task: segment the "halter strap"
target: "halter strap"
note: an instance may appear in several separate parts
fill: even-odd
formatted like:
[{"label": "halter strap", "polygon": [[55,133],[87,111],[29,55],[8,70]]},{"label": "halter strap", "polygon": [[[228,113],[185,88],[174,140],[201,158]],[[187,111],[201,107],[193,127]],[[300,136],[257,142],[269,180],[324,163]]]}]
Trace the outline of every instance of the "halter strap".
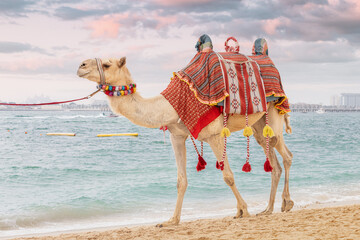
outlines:
[{"label": "halter strap", "polygon": [[104,84],[102,85],[106,84],[106,81],[102,65],[102,62],[100,58],[95,58],[97,64],[98,72],[99,70],[100,80],[100,84]]}]

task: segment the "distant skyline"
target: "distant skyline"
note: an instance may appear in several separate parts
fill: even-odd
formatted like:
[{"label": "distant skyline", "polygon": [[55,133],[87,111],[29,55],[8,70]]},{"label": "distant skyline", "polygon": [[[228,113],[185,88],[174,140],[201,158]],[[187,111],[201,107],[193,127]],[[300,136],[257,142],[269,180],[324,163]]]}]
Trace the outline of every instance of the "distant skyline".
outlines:
[{"label": "distant skyline", "polygon": [[[144,0],[124,1],[80,0],[76,1],[60,0],[0,0],[0,7],[0,101],[23,102],[34,96],[47,96],[54,100],[65,100],[85,96],[95,90],[95,84],[75,76],[78,66],[85,59],[99,57],[118,57],[127,56],[127,65],[138,87],[139,92],[145,97],[156,96],[166,87],[173,72],[185,66],[196,53],[194,46],[199,36],[204,33],[209,34],[213,41],[215,51],[223,51],[223,43],[229,35],[238,38],[241,53],[250,54],[253,42],[257,37],[265,37],[269,45],[269,54],[279,69],[285,91],[291,103],[300,102],[330,104],[330,96],[345,93],[360,93],[360,2],[356,0],[320,0],[316,1],[290,0],[265,1],[255,0],[200,0],[196,1],[186,0]],[[94,99],[106,99],[101,94]]]}]

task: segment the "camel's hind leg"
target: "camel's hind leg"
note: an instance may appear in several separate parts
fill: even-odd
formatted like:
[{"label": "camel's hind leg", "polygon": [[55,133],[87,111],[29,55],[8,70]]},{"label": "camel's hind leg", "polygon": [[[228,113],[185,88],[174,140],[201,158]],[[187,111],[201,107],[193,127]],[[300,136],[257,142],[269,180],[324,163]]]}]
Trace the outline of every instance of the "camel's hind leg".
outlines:
[{"label": "camel's hind leg", "polygon": [[282,196],[283,201],[282,204],[281,211],[284,212],[290,211],[294,205],[294,202],[290,199],[289,184],[289,179],[290,169],[292,162],[293,155],[292,154],[286,146],[282,134],[279,138],[278,144],[276,146],[277,151],[279,152],[283,159],[283,161],[285,172],[285,179],[284,188]]},{"label": "camel's hind leg", "polygon": [[178,192],[176,206],[173,216],[169,221],[156,225],[159,227],[169,226],[173,225],[177,225],[180,221],[182,206],[184,197],[188,184],[187,180],[186,167],[186,152],[185,141],[187,137],[188,136],[176,136],[172,134],[170,135],[173,148],[175,155],[177,167],[177,188]]},{"label": "camel's hind leg", "polygon": [[[278,141],[278,136],[273,136],[275,137],[270,138],[269,145],[269,160],[273,169],[271,173],[271,189],[270,196],[267,208],[262,212],[259,214],[270,214],[273,212],[275,199],[278,185],[281,176],[282,170],[282,169],[275,153],[274,146],[276,146]],[[252,126],[254,130],[254,136],[258,143],[264,149],[265,155],[266,153],[266,139],[263,135],[263,129],[265,126],[265,116],[262,118]]]},{"label": "camel's hind leg", "polygon": [[[247,209],[247,205],[241,196],[235,184],[233,173],[230,168],[227,156],[226,155],[224,162],[224,170],[222,171],[224,180],[231,189],[233,192],[237,200],[237,214],[236,214],[235,218],[244,217],[250,216]],[[211,147],[217,159],[217,160],[221,161],[223,153],[224,147],[224,139],[218,134],[204,140],[211,146]]]}]

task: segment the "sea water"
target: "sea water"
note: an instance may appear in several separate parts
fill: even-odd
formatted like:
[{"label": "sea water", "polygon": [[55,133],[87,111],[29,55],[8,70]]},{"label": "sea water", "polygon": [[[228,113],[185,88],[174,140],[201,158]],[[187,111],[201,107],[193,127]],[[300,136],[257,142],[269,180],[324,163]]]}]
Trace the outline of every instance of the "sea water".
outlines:
[{"label": "sea water", "polygon": [[[0,111],[0,237],[4,237],[104,227],[127,226],[138,224],[156,224],[167,220],[172,216],[177,196],[177,170],[168,132],[157,129],[149,129],[136,126],[124,117],[106,117],[101,112],[25,111]],[[291,113],[291,120],[293,134],[284,136],[286,144],[294,156],[290,174],[290,194],[295,203],[295,209],[320,204],[339,204],[360,203],[360,142],[359,125],[360,113],[327,113],[323,114],[309,113]],[[208,164],[205,170],[196,172],[197,158],[192,142],[187,140],[187,162],[188,186],[183,205],[182,220],[236,215],[236,201],[232,192],[223,180],[221,171],[215,168],[216,160],[208,145],[204,143],[204,158]],[[263,171],[265,156],[255,139],[251,138],[250,152],[251,173],[245,173],[240,170],[245,162],[246,143],[241,131],[228,137],[228,155],[238,189],[246,202],[251,214],[256,214],[266,208],[269,196],[271,183],[271,174]],[[96,134],[138,132],[140,137],[118,137],[98,138]],[[280,211],[284,178],[283,173],[278,189],[275,205],[275,211]],[[63,136],[46,136],[50,132],[65,132],[76,133],[75,137]],[[281,164],[283,159],[278,155]]]}]

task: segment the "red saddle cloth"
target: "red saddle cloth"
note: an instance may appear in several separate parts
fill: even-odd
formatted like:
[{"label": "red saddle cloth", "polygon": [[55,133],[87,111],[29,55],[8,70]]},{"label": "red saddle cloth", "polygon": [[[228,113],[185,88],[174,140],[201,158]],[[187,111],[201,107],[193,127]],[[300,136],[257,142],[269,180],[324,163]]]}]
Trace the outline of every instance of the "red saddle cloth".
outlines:
[{"label": "red saddle cloth", "polygon": [[175,74],[182,80],[186,82],[194,93],[197,99],[202,103],[210,105],[215,105],[225,100],[225,112],[228,114],[239,114],[243,115],[266,111],[266,103],[264,87],[260,75],[259,68],[255,61],[242,54],[231,52],[226,52],[216,53],[212,51],[210,52],[203,52],[196,54],[187,66]]},{"label": "red saddle cloth", "polygon": [[180,80],[177,75],[174,74],[174,76],[171,81],[167,88],[161,93],[169,102],[174,108],[178,114],[180,118],[189,130],[193,137],[197,138],[200,131],[219,116],[221,112],[219,107],[207,105],[202,103],[198,101],[186,82]]},{"label": "red saddle cloth", "polygon": [[181,119],[194,137],[197,138],[200,131],[221,114],[220,109],[221,108],[214,106],[225,99],[225,112],[232,114],[251,114],[266,111],[266,104],[265,93],[258,65],[253,61],[244,55],[236,53],[219,53],[220,57],[214,51],[198,53],[185,68],[174,74],[168,87],[161,93],[175,109]]},{"label": "red saddle cloth", "polygon": [[278,109],[280,114],[284,114],[291,111],[289,102],[283,88],[281,81],[280,75],[271,58],[266,55],[251,55],[249,57],[258,63],[260,67],[261,74],[265,87],[266,97],[272,96],[276,97],[280,97],[279,101],[274,105]]}]

